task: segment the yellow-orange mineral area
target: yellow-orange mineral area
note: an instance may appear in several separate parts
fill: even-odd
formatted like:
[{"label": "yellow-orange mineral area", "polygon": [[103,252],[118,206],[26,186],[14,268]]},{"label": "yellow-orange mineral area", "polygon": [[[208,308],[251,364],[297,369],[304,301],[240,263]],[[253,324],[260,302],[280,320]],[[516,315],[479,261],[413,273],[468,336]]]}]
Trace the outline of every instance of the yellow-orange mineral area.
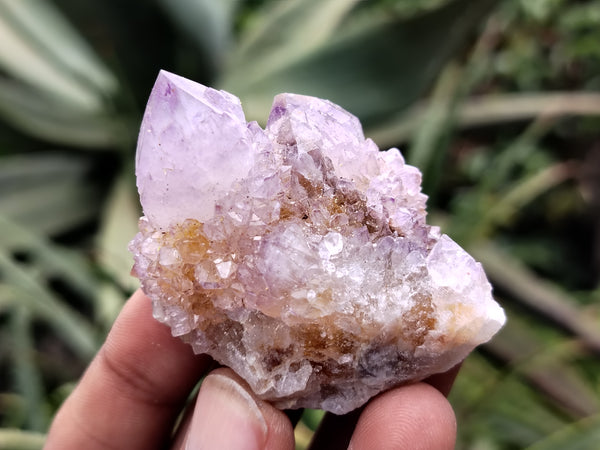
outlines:
[{"label": "yellow-orange mineral area", "polygon": [[504,312],[492,299],[490,286],[480,265],[449,238],[425,223],[425,197],[420,191],[420,172],[405,163],[397,149],[381,152],[363,134],[357,118],[326,100],[288,94],[277,96],[266,129],[245,121],[238,99],[226,93],[208,88],[162,71],[150,98],[140,134],[136,169],[144,216],[140,220],[140,232],[129,246],[135,257],[134,273],[153,302],[155,318],[171,327],[173,334],[191,344],[196,353],[206,353],[243,376],[257,395],[281,408],[320,408],[340,414],[356,409],[380,391],[446,370],[458,363],[477,345],[490,339],[504,322]]}]

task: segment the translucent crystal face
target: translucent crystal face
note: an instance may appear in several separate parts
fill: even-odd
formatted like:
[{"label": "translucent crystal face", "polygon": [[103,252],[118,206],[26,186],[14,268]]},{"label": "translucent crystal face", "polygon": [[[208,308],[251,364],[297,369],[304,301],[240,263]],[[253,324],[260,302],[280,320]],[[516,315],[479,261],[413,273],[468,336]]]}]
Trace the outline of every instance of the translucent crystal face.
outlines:
[{"label": "translucent crystal face", "polygon": [[426,225],[425,196],[420,192],[421,172],[405,163],[398,149],[381,152],[371,140],[364,138],[358,119],[326,100],[290,94],[276,96],[266,129],[245,121],[238,98],[161,71],[148,103],[137,148],[137,181],[145,217],[140,219],[140,232],[129,246],[135,257],[134,273],[154,305],[154,316],[171,327],[173,334],[190,343],[196,353],[207,353],[242,376],[259,396],[282,408],[319,407],[340,414],[355,409],[383,390],[446,370],[458,363],[477,345],[490,339],[506,321],[502,310],[492,298],[491,287],[479,263],[435,227]]}]

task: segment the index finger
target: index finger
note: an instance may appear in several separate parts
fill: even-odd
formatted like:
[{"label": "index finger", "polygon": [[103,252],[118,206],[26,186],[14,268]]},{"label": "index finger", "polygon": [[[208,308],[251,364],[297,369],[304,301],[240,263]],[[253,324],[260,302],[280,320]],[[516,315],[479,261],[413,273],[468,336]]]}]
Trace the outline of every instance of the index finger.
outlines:
[{"label": "index finger", "polygon": [[173,425],[190,392],[212,361],[207,357],[194,355],[190,346],[172,337],[169,329],[152,318],[150,301],[139,289],[128,301],[117,319],[104,344],[86,371],[79,384],[57,414],[51,427],[46,445],[46,449],[142,449],[161,448],[170,437]]},{"label": "index finger", "polygon": [[[339,416],[327,413],[315,434],[310,450],[325,449],[329,450],[346,449],[353,438],[358,448],[385,448],[377,446],[385,444],[393,448],[412,448],[398,445],[407,445],[414,439],[418,439],[418,434],[430,428],[423,428],[420,422],[424,413],[432,413],[438,417],[433,421],[435,426],[442,424],[437,435],[428,434],[430,438],[441,437],[452,441],[455,435],[446,432],[454,425],[454,416],[449,404],[444,398],[449,392],[461,366],[459,364],[446,372],[431,376],[419,383],[412,385],[406,385],[381,394],[366,405],[345,415]],[[374,434],[382,435],[383,441],[376,445],[374,439]],[[369,443],[370,447],[362,447],[357,442],[361,441]],[[380,427],[377,431],[372,432],[373,426]],[[393,439],[402,439],[405,441],[397,441]],[[428,389],[429,385],[436,389]],[[410,402],[404,401],[411,398]],[[421,443],[425,443],[421,438]]]}]

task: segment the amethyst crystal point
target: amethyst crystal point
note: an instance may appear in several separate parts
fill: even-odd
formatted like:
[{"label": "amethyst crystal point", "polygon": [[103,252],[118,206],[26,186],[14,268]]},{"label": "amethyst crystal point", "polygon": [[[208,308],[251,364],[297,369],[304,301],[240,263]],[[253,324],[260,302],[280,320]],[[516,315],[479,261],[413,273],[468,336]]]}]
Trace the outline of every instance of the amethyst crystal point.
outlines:
[{"label": "amethyst crystal point", "polygon": [[505,322],[504,313],[494,300],[482,267],[452,240],[424,222],[426,197],[420,192],[420,171],[406,164],[396,148],[381,153],[372,141],[364,138],[358,119],[327,100],[291,94],[277,95],[266,129],[245,121],[239,100],[228,93],[208,88],[164,71],[160,73],[148,103],[137,148],[137,181],[145,216],[140,221],[140,231],[130,245],[135,258],[134,271],[154,306],[154,317],[170,326],[173,334],[190,343],[196,353],[207,353],[239,373],[261,397],[281,408],[317,407],[340,414],[357,408],[380,391],[447,370],[459,362],[477,345],[490,339]]}]

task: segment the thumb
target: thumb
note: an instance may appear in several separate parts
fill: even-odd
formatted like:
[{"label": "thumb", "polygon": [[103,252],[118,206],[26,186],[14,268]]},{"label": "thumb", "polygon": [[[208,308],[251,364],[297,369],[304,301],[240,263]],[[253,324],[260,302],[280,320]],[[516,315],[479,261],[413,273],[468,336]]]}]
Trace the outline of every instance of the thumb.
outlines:
[{"label": "thumb", "polygon": [[293,430],[288,418],[280,411],[256,397],[242,380],[229,369],[218,369],[207,376],[203,382],[200,389],[187,435],[185,450],[220,449],[253,450],[294,448]]}]

